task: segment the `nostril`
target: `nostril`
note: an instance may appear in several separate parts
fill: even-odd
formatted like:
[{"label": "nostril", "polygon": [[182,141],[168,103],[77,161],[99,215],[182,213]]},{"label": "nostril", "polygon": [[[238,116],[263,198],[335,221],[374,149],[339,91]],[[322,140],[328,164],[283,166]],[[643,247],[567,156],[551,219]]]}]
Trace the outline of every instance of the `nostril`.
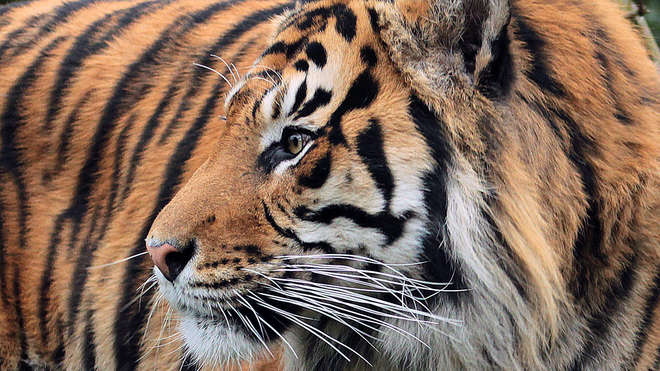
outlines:
[{"label": "nostril", "polygon": [[173,282],[185,267],[192,257],[194,252],[194,244],[189,244],[182,249],[170,253],[165,256],[165,262],[167,266],[169,271],[169,275],[168,279]]},{"label": "nostril", "polygon": [[147,245],[147,249],[154,263],[165,277],[167,279],[171,282],[173,282],[183,270],[194,254],[195,249],[195,245],[194,241],[192,241],[184,246],[178,248],[169,243],[165,243],[158,245]]}]

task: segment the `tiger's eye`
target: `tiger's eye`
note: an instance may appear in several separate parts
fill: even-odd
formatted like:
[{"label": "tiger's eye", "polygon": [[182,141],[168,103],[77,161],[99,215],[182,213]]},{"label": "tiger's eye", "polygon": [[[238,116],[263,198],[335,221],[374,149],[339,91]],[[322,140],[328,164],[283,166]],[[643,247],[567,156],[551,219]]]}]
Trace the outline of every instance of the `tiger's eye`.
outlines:
[{"label": "tiger's eye", "polygon": [[295,155],[301,152],[305,144],[305,138],[303,134],[299,133],[293,133],[287,137],[286,142],[286,148],[288,152]]}]

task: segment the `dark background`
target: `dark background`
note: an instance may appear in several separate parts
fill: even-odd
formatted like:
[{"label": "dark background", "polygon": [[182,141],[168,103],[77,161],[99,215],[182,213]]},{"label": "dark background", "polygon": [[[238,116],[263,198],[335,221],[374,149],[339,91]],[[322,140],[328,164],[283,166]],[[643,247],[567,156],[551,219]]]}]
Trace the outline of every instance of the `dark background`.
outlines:
[{"label": "dark background", "polygon": [[[649,12],[646,16],[646,18],[653,33],[656,39],[656,40],[660,40],[660,0],[644,0],[644,3],[647,5]],[[16,0],[0,0],[0,5],[8,3],[15,1]]]}]

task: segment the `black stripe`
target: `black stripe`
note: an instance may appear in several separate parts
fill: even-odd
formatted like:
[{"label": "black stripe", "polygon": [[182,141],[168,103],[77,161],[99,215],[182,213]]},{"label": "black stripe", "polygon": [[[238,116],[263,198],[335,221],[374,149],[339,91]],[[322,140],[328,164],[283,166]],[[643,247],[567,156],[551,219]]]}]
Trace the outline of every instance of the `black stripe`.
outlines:
[{"label": "black stripe", "polygon": [[332,7],[333,12],[336,19],[336,24],[335,26],[336,30],[346,41],[351,42],[356,34],[356,27],[357,17],[350,8],[343,4],[337,4]]},{"label": "black stripe", "polygon": [[[109,14],[91,24],[78,36],[68,53],[63,59],[56,74],[57,79],[50,95],[44,128],[49,129],[60,107],[61,101],[69,89],[70,82],[88,58],[98,54],[108,47],[113,39],[122,31],[145,15],[155,11],[169,3],[151,1],[139,4],[131,8],[119,10]],[[109,23],[113,21],[118,17],[120,17],[112,28],[101,34]],[[158,7],[150,8],[157,3]]]},{"label": "black stripe", "polygon": [[89,310],[85,317],[85,325],[83,337],[82,341],[83,361],[82,365],[84,370],[96,370],[96,354],[95,335],[93,325],[93,311]]},{"label": "black stripe", "polygon": [[22,100],[35,82],[42,66],[47,59],[51,56],[51,52],[66,38],[58,37],[45,47],[36,59],[17,80],[8,93],[4,112],[0,118],[1,127],[0,134],[2,141],[2,147],[0,151],[0,164],[13,179],[16,189],[18,208],[19,242],[19,248],[23,250],[26,246],[28,209],[28,198],[23,171],[22,154],[22,147],[16,141],[19,130],[27,123],[21,108]]},{"label": "black stripe", "polygon": [[39,16],[32,16],[25,24],[22,28],[17,29],[9,33],[2,44],[0,44],[0,57],[1,59],[6,51],[13,47],[12,43],[21,37],[26,33],[26,29],[33,27],[38,24]]},{"label": "black stripe", "polygon": [[276,232],[281,236],[288,239],[291,239],[301,242],[293,231],[289,229],[285,229],[278,225],[274,219],[266,203],[262,199],[262,205],[264,212],[265,217],[267,221]]},{"label": "black stripe", "polygon": [[300,206],[294,209],[295,215],[302,220],[329,225],[337,218],[344,218],[350,220],[361,227],[366,228],[378,229],[381,233],[387,237],[387,245],[392,244],[402,235],[406,221],[414,216],[414,212],[410,211],[406,212],[401,216],[397,217],[386,212],[382,212],[375,214],[371,214],[356,206],[349,204],[333,204],[324,207],[316,211],[311,210],[304,206]]},{"label": "black stripe", "polygon": [[[136,329],[142,329],[147,315],[147,310],[146,306],[139,307],[137,302],[130,303],[136,294],[138,284],[146,278],[150,264],[145,265],[146,259],[133,259],[128,262],[122,281],[122,297],[117,306],[118,310],[114,325],[115,339],[115,359],[117,366],[123,369],[132,369],[137,365],[140,352],[140,340],[141,336]],[[134,243],[134,247],[129,256],[137,254],[144,250],[144,241],[150,228],[158,213],[170,200],[180,183],[185,164],[192,155],[207,124],[218,103],[225,83],[221,80],[216,85],[195,122],[188,130],[181,141],[177,145],[175,152],[168,163],[154,208],[151,213],[140,234]],[[150,293],[143,295],[143,300],[148,302]]]},{"label": "black stripe", "polygon": [[[92,238],[97,228],[100,210],[100,206],[97,205],[94,209],[89,222],[89,229],[85,238],[81,244],[80,254],[74,266],[74,271],[71,283],[68,287],[75,288],[71,293],[69,300],[69,308],[68,335],[69,339],[73,335],[75,328],[75,322],[77,318],[79,304],[84,292],[84,285],[89,265],[89,260],[91,260]],[[81,267],[80,263],[86,264]]]},{"label": "black stripe", "polygon": [[312,42],[307,45],[306,49],[306,53],[309,59],[319,68],[323,68],[327,61],[327,53],[325,49],[321,43],[317,42]]},{"label": "black stripe", "polygon": [[573,252],[578,272],[574,287],[575,298],[582,298],[590,290],[586,287],[588,282],[594,282],[586,277],[591,273],[600,271],[596,267],[607,265],[607,256],[603,254],[602,249],[603,228],[600,213],[599,198],[597,192],[596,176],[594,168],[587,157],[595,154],[596,148],[592,140],[583,133],[577,123],[570,117],[568,113],[560,109],[550,107],[550,112],[566,124],[569,130],[570,140],[571,145],[568,154],[569,159],[579,174],[582,182],[582,189],[585,195],[588,206],[586,216],[581,225],[574,245]]},{"label": "black stripe", "polygon": [[514,64],[510,46],[509,29],[510,17],[496,38],[490,42],[491,58],[486,66],[480,71],[477,83],[477,89],[486,97],[490,99],[500,99],[508,97],[509,94],[516,77],[514,69]]},{"label": "black stripe", "polygon": [[57,251],[57,247],[61,241],[60,235],[62,231],[67,215],[61,214],[55,220],[53,231],[51,234],[44,268],[44,272],[42,275],[40,286],[40,296],[37,304],[38,308],[41,337],[41,341],[43,345],[46,345],[49,332],[47,327],[48,323],[48,308],[50,301],[50,289],[52,282],[53,267],[54,265]]},{"label": "black stripe", "polygon": [[607,334],[610,326],[619,318],[618,313],[622,305],[632,293],[632,286],[637,280],[637,268],[638,258],[636,254],[633,254],[628,261],[624,261],[622,269],[617,274],[617,276],[610,280],[611,284],[604,298],[601,310],[595,313],[588,322],[588,341],[579,352],[570,369],[574,371],[582,370],[584,366],[593,360],[594,348],[599,344],[607,341]]},{"label": "black stripe", "polygon": [[[418,132],[421,133],[431,153],[434,164],[433,169],[424,176],[424,202],[428,220],[426,229],[427,233],[422,241],[423,251],[422,256],[428,263],[423,265],[425,275],[428,280],[436,282],[452,282],[459,288],[465,287],[465,281],[459,269],[458,263],[454,261],[448,252],[449,240],[449,235],[445,229],[448,203],[446,190],[447,176],[451,158],[451,149],[447,133],[445,132],[446,124],[431,111],[428,106],[416,96],[411,96],[408,110]],[[457,300],[457,295],[451,294],[444,296],[453,300]]]},{"label": "black stripe", "polygon": [[372,47],[368,46],[365,46],[361,48],[360,53],[361,59],[367,66],[368,67],[375,67],[377,63],[378,59],[377,55],[375,51]]},{"label": "black stripe", "polygon": [[374,8],[369,7],[367,10],[369,14],[370,24],[374,33],[378,35],[380,34],[381,28],[379,24],[379,16],[377,12]]},{"label": "black stripe", "polygon": [[[204,58],[198,63],[207,66],[211,65],[213,57],[210,54],[218,54],[221,49],[228,47],[237,42],[239,38],[247,32],[270,19],[274,16],[280,14],[286,9],[290,7],[292,3],[289,3],[266,9],[262,9],[251,14],[240,21],[231,29],[225,33],[204,53]],[[202,85],[203,79],[208,77],[211,72],[205,69],[198,68],[194,71],[193,82],[182,100],[176,113],[165,129],[159,140],[159,144],[164,144],[168,139],[174,130],[180,123],[182,116],[191,107],[191,101],[197,94]],[[245,0],[233,0],[232,4],[241,2]]]},{"label": "black stripe", "polygon": [[[50,17],[48,21],[41,26],[34,36],[16,45],[10,45],[17,39],[12,39],[12,37],[8,37],[6,41],[0,47],[0,59],[5,59],[2,63],[7,63],[6,57],[2,56],[4,52],[11,47],[13,51],[11,57],[16,57],[38,43],[43,37],[53,32],[58,28],[57,26],[68,21],[72,14],[79,10],[94,4],[94,1],[86,0],[78,0],[80,1],[67,2],[49,12]],[[41,20],[43,18],[43,14],[35,17],[33,22]]]},{"label": "black stripe", "polygon": [[374,101],[378,94],[379,90],[379,83],[373,77],[368,69],[359,75],[353,82],[340,106],[333,112],[327,125],[330,129],[328,137],[331,143],[335,145],[342,144],[346,144],[346,140],[342,131],[341,124],[342,117],[347,113],[354,110],[368,107]]},{"label": "black stripe", "polygon": [[297,236],[293,230],[289,229],[285,229],[278,225],[274,219],[266,203],[262,200],[262,204],[264,212],[265,217],[267,221],[276,232],[282,237],[296,241],[304,250],[308,250],[319,249],[326,253],[333,253],[334,249],[326,242],[320,242],[308,243],[303,241]]},{"label": "black stripe", "polygon": [[614,116],[618,121],[625,125],[629,125],[633,123],[629,113],[624,108],[618,96],[616,87],[613,81],[613,77],[611,69],[611,65],[607,57],[602,51],[608,49],[600,49],[596,51],[595,57],[599,64],[602,70],[600,74],[601,74],[605,83],[605,88],[607,92],[611,96],[613,101],[611,105],[612,105],[615,111]]},{"label": "black stripe", "polygon": [[318,109],[328,104],[332,97],[332,92],[319,87],[315,92],[312,98],[304,104],[302,108],[296,115],[294,119],[295,120],[308,116],[315,112]]},{"label": "black stripe", "polygon": [[18,336],[21,353],[21,357],[19,363],[20,370],[31,370],[31,368],[23,361],[28,359],[28,348],[25,330],[25,323],[23,315],[21,298],[20,277],[20,269],[18,263],[14,265],[14,277],[13,275],[14,290],[13,294],[14,298],[14,311],[16,316],[18,327]]},{"label": "black stripe", "polygon": [[[524,266],[520,261],[519,257],[511,248],[511,247],[504,237],[491,216],[486,210],[482,209],[481,213],[493,232],[497,244],[501,247],[502,255],[496,262],[506,274],[515,288],[519,296],[524,300],[528,300],[529,297],[527,289],[526,274],[522,272],[520,267]],[[496,205],[499,201],[495,196],[490,196],[485,200],[489,207]]]},{"label": "black stripe", "polygon": [[635,334],[635,343],[632,362],[630,366],[631,370],[637,368],[637,365],[642,354],[644,345],[647,343],[649,334],[653,330],[649,327],[653,324],[654,316],[658,308],[658,304],[660,299],[660,271],[658,271],[658,267],[656,267],[656,274],[652,284],[652,288],[646,301],[644,309],[644,314],[640,325]]},{"label": "black stripe", "polygon": [[325,155],[319,159],[312,169],[311,173],[308,175],[302,175],[298,180],[298,185],[305,187],[315,189],[321,188],[325,183],[329,177],[331,169],[331,155],[329,151]]},{"label": "black stripe", "polygon": [[515,17],[517,28],[515,34],[524,44],[524,48],[528,51],[531,65],[531,70],[525,71],[525,75],[542,90],[559,97],[566,96],[566,89],[561,83],[552,76],[550,67],[546,50],[546,41],[537,32],[534,28],[532,28],[522,16]]},{"label": "black stripe", "polygon": [[131,189],[137,169],[142,160],[143,154],[154,135],[155,130],[159,127],[162,116],[172,100],[177,93],[183,80],[181,70],[173,78],[166,92],[159,102],[154,112],[150,117],[143,129],[128,163],[128,169],[125,182],[121,192],[120,201],[122,204],[126,199]]},{"label": "black stripe", "polygon": [[299,59],[294,65],[297,71],[306,72],[308,71],[309,67],[309,65],[307,61],[303,59]]},{"label": "black stripe", "polygon": [[[206,21],[212,16],[226,7],[224,3],[218,3],[191,14],[186,14],[179,17],[173,22],[160,34],[158,39],[133,63],[126,70],[114,88],[113,94],[105,106],[92,140],[89,151],[86,155],[86,160],[79,173],[74,195],[68,208],[58,215],[47,256],[46,267],[51,267],[57,254],[56,250],[60,240],[60,234],[64,221],[69,220],[73,223],[72,241],[71,245],[75,245],[82,220],[87,212],[91,194],[97,179],[100,163],[108,140],[121,116],[137,101],[146,94],[153,86],[148,84],[149,79],[142,79],[144,73],[157,70],[159,65],[166,62],[166,52],[171,44],[171,40],[179,39],[195,26]],[[47,269],[44,273],[41,290],[42,296],[39,304],[40,312],[45,313],[49,301],[48,294],[52,283],[51,270]],[[42,342],[47,339],[46,319],[41,317],[42,329]]]},{"label": "black stripe", "polygon": [[388,164],[384,149],[384,141],[380,124],[376,119],[370,119],[368,128],[359,134],[357,140],[357,152],[367,167],[376,185],[383,196],[385,203],[385,210],[389,212],[394,186],[394,180]]},{"label": "black stripe", "polygon": [[75,287],[69,299],[69,337],[73,334],[78,313],[80,302],[83,296],[90,267],[93,259],[93,255],[100,245],[108,229],[113,211],[121,174],[121,162],[128,137],[128,133],[133,126],[136,120],[136,116],[132,115],[127,122],[118,135],[114,152],[114,165],[112,174],[110,191],[105,209],[105,214],[100,229],[99,235],[94,239],[92,238],[98,218],[98,206],[95,210],[91,220],[92,225],[89,234],[82,245],[78,257],[74,266],[74,270],[69,287]]},{"label": "black stripe", "polygon": [[307,92],[307,87],[306,80],[307,82],[306,78],[301,85],[299,87],[296,93],[295,100],[293,105],[289,113],[288,114],[289,116],[296,112],[299,109],[303,102],[306,96]]},{"label": "black stripe", "polygon": [[2,196],[3,192],[3,188],[0,183],[0,297],[2,302],[5,306],[9,305],[7,288],[8,277],[6,277],[6,263],[5,258],[6,254],[5,235],[4,215],[5,209],[4,201]]},{"label": "black stripe", "polygon": [[285,54],[287,59],[290,59],[295,56],[307,45],[308,41],[308,37],[303,37],[289,44],[282,41],[279,41],[273,44],[269,47],[262,53],[262,57],[273,54]]},{"label": "black stripe", "polygon": [[83,106],[87,104],[94,90],[91,90],[86,92],[81,100],[77,103],[67,119],[65,123],[59,138],[59,143],[57,149],[56,163],[52,170],[47,170],[43,175],[44,182],[47,182],[51,180],[53,176],[61,172],[68,159],[67,156],[71,142],[73,138],[74,126],[79,120],[80,111]]},{"label": "black stripe", "polygon": [[549,123],[558,139],[563,143],[559,124],[563,124],[567,129],[570,139],[570,145],[566,153],[575,170],[579,173],[583,191],[588,205],[586,216],[581,225],[573,249],[574,260],[577,272],[571,285],[575,298],[582,299],[590,291],[587,285],[595,280],[589,279],[589,275],[599,271],[598,267],[606,265],[608,257],[602,253],[603,226],[600,217],[600,207],[598,201],[595,170],[588,158],[597,154],[597,149],[592,139],[583,132],[577,122],[563,109],[548,105],[544,105],[535,100],[529,102],[522,94],[518,93],[519,97]]},{"label": "black stripe", "polygon": [[26,0],[22,1],[17,1],[12,3],[1,5],[0,6],[0,17],[4,16],[11,10],[12,10],[26,6],[33,2],[33,0]]},{"label": "black stripe", "polygon": [[23,1],[18,1],[4,5],[0,5],[0,30],[5,26],[12,23],[12,19],[6,14],[12,10],[26,6],[33,2],[33,0],[25,0]]}]

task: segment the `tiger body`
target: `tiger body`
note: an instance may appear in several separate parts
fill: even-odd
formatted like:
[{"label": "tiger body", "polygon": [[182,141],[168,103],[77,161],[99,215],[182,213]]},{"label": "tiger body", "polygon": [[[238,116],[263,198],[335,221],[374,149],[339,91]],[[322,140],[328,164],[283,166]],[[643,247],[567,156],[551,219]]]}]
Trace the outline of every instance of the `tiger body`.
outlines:
[{"label": "tiger body", "polygon": [[[142,369],[217,368],[229,361],[251,359],[265,347],[280,341],[286,370],[437,369],[658,369],[660,365],[660,80],[639,39],[615,5],[606,0],[321,1],[298,5],[281,1],[128,1],[27,2],[0,9],[0,207],[0,369],[32,366],[71,369]],[[160,264],[156,257],[165,247],[173,250]],[[143,254],[145,239],[157,267]]]}]

